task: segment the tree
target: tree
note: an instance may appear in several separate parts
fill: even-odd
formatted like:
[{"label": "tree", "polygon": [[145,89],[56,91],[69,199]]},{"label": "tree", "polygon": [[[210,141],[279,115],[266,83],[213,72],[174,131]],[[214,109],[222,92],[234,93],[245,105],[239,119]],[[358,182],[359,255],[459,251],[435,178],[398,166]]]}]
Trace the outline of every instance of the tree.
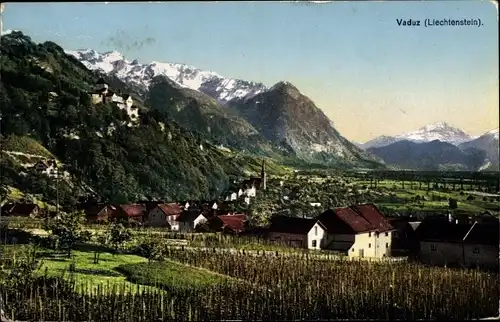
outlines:
[{"label": "tree", "polygon": [[211,229],[208,223],[209,222],[202,222],[198,224],[197,224],[195,228],[195,232],[200,233],[206,233],[211,232]]},{"label": "tree", "polygon": [[456,199],[451,198],[450,197],[448,201],[449,203],[449,208],[453,210],[453,209],[457,209],[458,208],[458,204]]},{"label": "tree", "polygon": [[71,252],[73,248],[75,243],[81,239],[81,236],[84,219],[84,215],[83,211],[79,211],[72,213],[61,213],[57,215],[53,218],[46,219],[45,224],[45,229],[51,232],[51,236],[55,238],[56,244],[56,248],[67,249],[69,258],[71,256]]},{"label": "tree", "polygon": [[148,259],[148,262],[151,262],[153,260],[163,260],[164,256],[164,250],[165,248],[163,244],[159,242],[151,241],[153,240],[149,240],[142,243],[138,246],[139,253],[144,257]]},{"label": "tree", "polygon": [[118,248],[126,242],[132,239],[132,235],[129,229],[125,228],[122,223],[113,223],[108,231],[108,240],[113,247],[116,253],[118,252]]}]

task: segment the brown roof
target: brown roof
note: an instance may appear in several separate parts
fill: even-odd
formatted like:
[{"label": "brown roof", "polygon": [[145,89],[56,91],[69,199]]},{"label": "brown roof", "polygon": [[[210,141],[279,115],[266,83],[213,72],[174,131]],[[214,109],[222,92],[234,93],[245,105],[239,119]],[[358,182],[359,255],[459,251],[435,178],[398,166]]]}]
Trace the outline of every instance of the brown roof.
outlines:
[{"label": "brown roof", "polygon": [[246,220],[246,216],[242,215],[220,215],[222,216],[218,216],[214,217],[216,218],[222,222],[222,228],[228,228],[233,231],[236,232],[240,232],[244,230],[245,222]]},{"label": "brown roof", "polygon": [[270,219],[271,223],[269,228],[269,232],[274,232],[294,234],[307,234],[318,221],[322,227],[326,228],[323,224],[316,219],[295,217],[283,216],[276,216]]},{"label": "brown roof", "polygon": [[348,207],[343,208],[337,208],[333,210],[329,209],[319,216],[318,218],[326,227],[328,232],[331,233],[344,234],[361,233],[375,230],[373,226],[365,219],[352,209]]},{"label": "brown roof", "polygon": [[27,216],[31,215],[34,210],[38,208],[39,207],[35,204],[29,203],[16,203],[14,204],[10,203],[12,204],[7,204],[2,207],[2,215],[12,215],[23,216]]},{"label": "brown roof", "polygon": [[161,203],[163,204],[158,204],[158,207],[162,210],[165,215],[178,215],[182,213],[182,208],[180,204],[174,203]]},{"label": "brown roof", "polygon": [[354,210],[373,226],[377,231],[381,232],[385,232],[394,229],[389,222],[385,217],[374,204],[364,204],[360,205],[357,205],[349,207]]},{"label": "brown roof", "polygon": [[139,204],[128,204],[124,205],[118,205],[118,207],[123,213],[129,217],[141,217],[143,216],[146,209],[145,205]]}]

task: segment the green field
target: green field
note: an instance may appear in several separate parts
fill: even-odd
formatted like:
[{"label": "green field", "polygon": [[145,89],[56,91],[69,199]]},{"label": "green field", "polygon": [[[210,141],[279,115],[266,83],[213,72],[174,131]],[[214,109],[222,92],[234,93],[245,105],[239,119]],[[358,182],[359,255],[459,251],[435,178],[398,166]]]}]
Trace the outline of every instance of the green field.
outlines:
[{"label": "green field", "polygon": [[[38,272],[40,276],[73,278],[77,287],[77,291],[84,292],[95,291],[98,287],[119,292],[123,289],[135,292],[158,287],[163,289],[174,288],[197,288],[206,287],[222,283],[231,278],[224,275],[193,267],[170,260],[149,263],[147,259],[136,255],[124,254],[113,254],[100,251],[98,263],[94,263],[94,252],[74,250],[70,259],[67,254],[47,249],[37,249],[37,255],[41,262]],[[22,256],[27,247],[18,245],[2,245],[0,249],[0,258],[13,258]]]},{"label": "green field", "polygon": [[449,210],[449,205],[448,198],[456,199],[458,208],[453,211],[460,213],[478,214],[486,211],[490,211],[494,212],[499,210],[498,195],[492,194],[480,195],[484,192],[461,190],[457,186],[455,190],[450,188],[446,189],[441,187],[434,189],[427,190],[427,184],[420,185],[419,182],[405,182],[404,189],[401,182],[392,180],[384,180],[378,181],[376,187],[368,181],[350,178],[352,186],[362,190],[365,188],[367,193],[374,192],[379,195],[369,197],[369,201],[375,203],[379,206],[388,209],[396,211],[433,212]]},{"label": "green field", "polygon": [[143,285],[149,285],[167,289],[172,287],[188,289],[189,288],[203,288],[225,283],[230,278],[224,275],[218,274],[202,269],[188,266],[169,260],[161,262],[126,264],[118,266],[117,269],[128,277],[129,280],[135,283]]}]

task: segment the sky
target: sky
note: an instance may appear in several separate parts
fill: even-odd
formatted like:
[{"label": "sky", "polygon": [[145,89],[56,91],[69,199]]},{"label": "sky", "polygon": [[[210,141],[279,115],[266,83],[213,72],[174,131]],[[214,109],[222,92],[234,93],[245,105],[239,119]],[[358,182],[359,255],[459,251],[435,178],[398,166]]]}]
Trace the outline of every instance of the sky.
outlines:
[{"label": "sky", "polygon": [[[81,3],[6,3],[3,15],[3,29],[21,30],[37,42],[52,40],[65,49],[91,48],[101,52],[117,50],[130,60],[137,59],[144,63],[152,61],[184,63],[228,77],[260,82],[270,86],[282,80],[291,82],[325,112],[342,135],[353,141],[364,142],[380,135],[395,135],[414,130],[432,123],[444,121],[475,136],[499,127],[498,9],[493,2],[475,1],[338,2],[318,4],[309,3],[259,2]],[[481,26],[422,27],[425,19],[481,19]],[[398,26],[397,19],[420,20],[421,26]]]}]

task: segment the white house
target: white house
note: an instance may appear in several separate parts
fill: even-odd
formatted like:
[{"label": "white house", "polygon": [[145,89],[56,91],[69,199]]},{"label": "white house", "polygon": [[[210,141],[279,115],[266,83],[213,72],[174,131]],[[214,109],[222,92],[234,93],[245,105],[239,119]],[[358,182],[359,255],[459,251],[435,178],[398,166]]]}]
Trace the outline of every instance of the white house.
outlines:
[{"label": "white house", "polygon": [[207,218],[205,216],[201,211],[197,210],[185,210],[176,219],[179,224],[179,232],[184,233],[194,232],[196,228],[197,225],[201,223],[207,222]]},{"label": "white house", "polygon": [[167,227],[174,231],[179,230],[179,224],[176,220],[178,216],[183,212],[180,205],[176,203],[166,203],[164,204],[159,204],[155,207],[149,212],[146,220],[145,225],[149,226],[158,227]]},{"label": "white house", "polygon": [[321,249],[326,240],[326,227],[317,219],[304,218],[281,216],[276,216],[271,219],[271,224],[269,228],[268,236],[269,240],[279,243],[282,243],[294,247],[312,249]]},{"label": "white house", "polygon": [[394,229],[387,220],[373,204],[364,204],[350,207],[332,209],[328,210],[317,217],[326,227],[327,235],[324,248],[343,252],[351,257],[373,257],[377,258],[391,256],[392,240],[392,233]]}]

